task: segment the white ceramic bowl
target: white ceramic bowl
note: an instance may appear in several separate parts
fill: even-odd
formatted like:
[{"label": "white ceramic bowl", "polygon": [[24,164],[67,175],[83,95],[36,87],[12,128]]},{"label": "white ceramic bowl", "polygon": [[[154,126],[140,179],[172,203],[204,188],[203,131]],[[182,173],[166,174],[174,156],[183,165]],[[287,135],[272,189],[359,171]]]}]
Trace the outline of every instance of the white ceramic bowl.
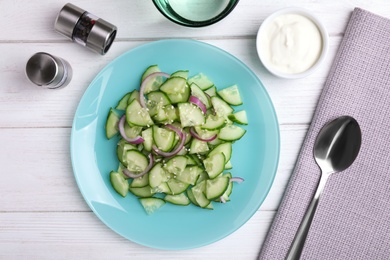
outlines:
[{"label": "white ceramic bowl", "polygon": [[[329,43],[329,37],[326,29],[322,22],[310,12],[308,10],[301,8],[289,7],[291,8],[285,8],[273,13],[264,20],[259,29],[257,34],[256,45],[257,51],[260,59],[265,68],[271,73],[276,76],[283,78],[293,79],[302,78],[307,76],[314,72],[318,68],[325,58],[328,51]],[[263,48],[261,38],[263,34],[266,27],[277,17],[284,14],[296,14],[301,15],[307,18],[313,22],[317,27],[322,37],[322,49],[318,59],[310,68],[302,72],[296,73],[286,73],[278,70],[272,67],[266,60],[262,55],[261,49]]]}]

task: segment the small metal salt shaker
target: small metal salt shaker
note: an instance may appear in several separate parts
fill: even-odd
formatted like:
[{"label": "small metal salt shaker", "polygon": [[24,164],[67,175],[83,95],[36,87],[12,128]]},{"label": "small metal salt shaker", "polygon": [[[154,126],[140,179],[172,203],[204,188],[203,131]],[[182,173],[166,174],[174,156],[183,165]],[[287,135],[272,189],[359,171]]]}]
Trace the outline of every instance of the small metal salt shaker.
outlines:
[{"label": "small metal salt shaker", "polygon": [[38,52],[31,57],[28,61],[26,65],[26,74],[29,80],[36,85],[49,89],[56,89],[67,86],[71,80],[72,76],[72,69],[69,63],[63,59],[44,52]]},{"label": "small metal salt shaker", "polygon": [[117,31],[117,27],[103,19],[100,18],[68,2],[60,11],[55,22],[54,29],[59,33],[75,42],[92,50],[102,55],[104,55],[110,48],[116,36]]}]

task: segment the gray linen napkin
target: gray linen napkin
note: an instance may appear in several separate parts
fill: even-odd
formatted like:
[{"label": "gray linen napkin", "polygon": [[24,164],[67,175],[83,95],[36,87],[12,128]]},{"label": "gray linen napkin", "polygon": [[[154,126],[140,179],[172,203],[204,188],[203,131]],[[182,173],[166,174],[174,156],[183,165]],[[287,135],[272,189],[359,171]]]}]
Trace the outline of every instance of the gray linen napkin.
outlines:
[{"label": "gray linen napkin", "polygon": [[325,83],[319,102],[286,191],[258,259],[284,259],[319,181],[320,171],[313,158],[313,144],[320,129],[328,122],[341,115],[351,115],[359,122],[362,132],[362,144],[360,152],[354,164],[342,173],[333,174],[329,179],[321,198],[300,259],[376,259],[390,259],[390,20],[364,10],[356,8],[353,12],[329,75]]}]

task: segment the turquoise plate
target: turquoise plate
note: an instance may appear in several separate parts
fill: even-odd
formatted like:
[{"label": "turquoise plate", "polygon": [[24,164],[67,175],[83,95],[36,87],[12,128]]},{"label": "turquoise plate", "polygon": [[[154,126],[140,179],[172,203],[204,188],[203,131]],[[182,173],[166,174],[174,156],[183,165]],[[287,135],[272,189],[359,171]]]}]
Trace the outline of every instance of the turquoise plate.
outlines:
[{"label": "turquoise plate", "polygon": [[[71,157],[75,178],[85,200],[96,215],[110,228],[131,241],[150,247],[169,250],[187,249],[204,246],[219,240],[234,232],[253,216],[266,197],[272,184],[277,168],[279,156],[279,129],[275,110],[265,88],[253,72],[239,60],[219,48],[201,42],[190,40],[163,40],[146,44],[131,50],[117,58],[103,69],[92,82],[81,99],[74,118],[71,136]],[[162,71],[169,73],[182,69],[190,70],[190,76],[201,72],[208,76],[219,89],[235,84],[239,86],[244,104],[236,109],[247,111],[249,125],[244,127],[248,130],[243,138],[233,145],[232,163],[233,167],[231,171],[234,176],[244,177],[245,181],[240,184],[235,183],[230,202],[224,204],[214,203],[214,210],[202,209],[192,205],[186,206],[176,206],[169,203],[152,215],[148,216],[137,199],[131,193],[124,199],[114,191],[109,180],[110,170],[116,170],[118,166],[115,149],[119,137],[107,140],[105,136],[105,122],[110,107],[115,107],[120,98],[127,92],[139,87],[140,78],[144,70],[151,64],[158,64]]]}]

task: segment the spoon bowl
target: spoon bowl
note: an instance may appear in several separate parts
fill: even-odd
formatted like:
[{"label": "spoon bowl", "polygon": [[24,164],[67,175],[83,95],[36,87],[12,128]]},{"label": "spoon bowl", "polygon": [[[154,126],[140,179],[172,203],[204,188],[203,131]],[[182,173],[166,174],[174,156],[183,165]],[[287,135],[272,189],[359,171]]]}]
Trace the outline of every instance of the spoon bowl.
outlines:
[{"label": "spoon bowl", "polygon": [[299,259],[314,215],[317,207],[320,196],[324,188],[328,178],[332,173],[344,171],[346,169],[354,162],[360,150],[361,142],[361,131],[358,122],[353,118],[349,116],[342,116],[330,122],[321,129],[314,144],[313,153],[315,160],[320,168],[322,173],[316,192],[309,206],[297,232],[291,246],[286,259],[291,260]]}]

